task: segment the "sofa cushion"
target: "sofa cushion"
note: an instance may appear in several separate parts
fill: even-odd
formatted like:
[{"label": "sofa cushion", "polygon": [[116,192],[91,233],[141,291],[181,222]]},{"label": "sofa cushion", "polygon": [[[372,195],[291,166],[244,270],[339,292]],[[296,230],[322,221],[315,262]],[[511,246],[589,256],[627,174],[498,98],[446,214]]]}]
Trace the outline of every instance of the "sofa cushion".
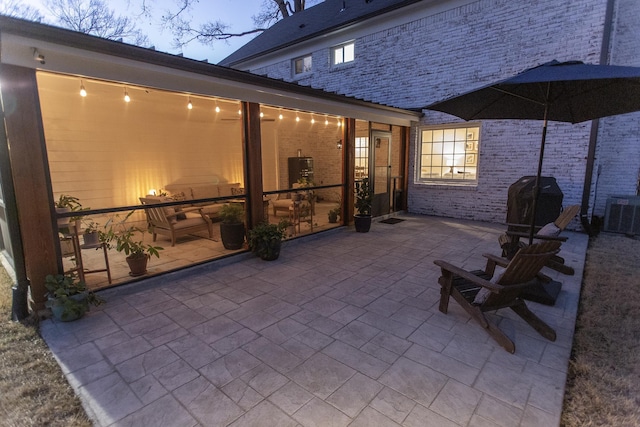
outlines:
[{"label": "sofa cushion", "polygon": [[231,183],[229,184],[219,184],[218,187],[219,193],[219,197],[226,197],[233,196],[236,190],[240,188],[240,184],[238,183]]},{"label": "sofa cushion", "polygon": [[218,185],[207,185],[195,186],[191,187],[191,190],[193,199],[197,199],[214,198],[219,197]]}]

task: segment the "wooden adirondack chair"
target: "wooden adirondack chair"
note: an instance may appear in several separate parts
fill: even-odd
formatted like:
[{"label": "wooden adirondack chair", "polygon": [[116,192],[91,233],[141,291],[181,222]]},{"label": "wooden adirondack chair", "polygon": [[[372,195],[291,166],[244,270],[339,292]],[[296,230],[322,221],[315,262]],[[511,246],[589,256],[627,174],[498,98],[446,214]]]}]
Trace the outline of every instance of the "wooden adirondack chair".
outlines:
[{"label": "wooden adirondack chair", "polygon": [[[557,235],[563,231],[578,213],[580,209],[580,205],[572,205],[565,208],[554,222],[543,227],[536,227],[536,233],[533,239],[542,240],[554,240],[562,242],[566,241],[567,237]],[[518,250],[528,245],[520,240],[529,238],[529,225],[523,224],[514,224],[508,223],[509,230],[499,237],[499,242],[502,249],[502,256],[508,259],[512,258]],[[571,267],[566,265],[564,259],[559,256],[555,255],[549,259],[546,265],[551,268],[564,274],[569,275],[575,274],[575,270]],[[547,229],[552,229],[551,235],[544,233]]]},{"label": "wooden adirondack chair", "polygon": [[[484,312],[509,307],[544,337],[552,341],[556,339],[555,331],[529,310],[520,294],[527,289],[536,278],[549,258],[558,252],[561,243],[556,241],[546,241],[530,245],[518,251],[511,261],[491,254],[483,254],[487,259],[485,270],[467,271],[442,260],[434,260],[435,264],[441,267],[442,275],[438,280],[441,287],[440,312],[447,314],[449,298],[453,297],[475,320],[479,322],[496,341],[509,352],[515,353],[515,343],[485,317]],[[504,272],[496,274],[497,278],[492,278],[496,272],[496,265],[505,268]]]},{"label": "wooden adirondack chair", "polygon": [[[194,207],[184,208],[177,213],[173,207],[167,207],[160,206],[145,208],[149,229],[153,236],[153,241],[155,242],[159,233],[168,236],[171,240],[171,246],[175,246],[177,238],[178,237],[201,231],[207,231],[210,239],[213,237],[213,232],[211,220],[202,212],[202,208],[198,207]],[[158,199],[148,198],[140,197],[141,204],[150,205],[161,203]],[[194,212],[200,215],[193,217],[185,217],[188,212]],[[179,218],[184,215],[184,218]]]}]

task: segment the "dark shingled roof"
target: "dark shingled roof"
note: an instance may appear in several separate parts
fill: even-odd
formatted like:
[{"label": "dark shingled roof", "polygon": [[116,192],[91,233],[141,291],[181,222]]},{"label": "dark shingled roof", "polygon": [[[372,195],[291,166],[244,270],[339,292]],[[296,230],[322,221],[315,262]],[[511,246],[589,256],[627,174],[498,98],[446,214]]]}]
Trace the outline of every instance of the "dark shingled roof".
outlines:
[{"label": "dark shingled roof", "polygon": [[418,2],[423,0],[326,0],[321,3],[279,21],[220,62],[219,65],[232,66],[238,62],[246,60],[322,35],[353,24]]}]

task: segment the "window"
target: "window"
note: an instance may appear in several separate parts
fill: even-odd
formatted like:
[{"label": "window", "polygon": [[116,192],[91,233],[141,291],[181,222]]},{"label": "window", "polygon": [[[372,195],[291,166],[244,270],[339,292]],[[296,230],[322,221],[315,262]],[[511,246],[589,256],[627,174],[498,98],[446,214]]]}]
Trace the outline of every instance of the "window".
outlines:
[{"label": "window", "polygon": [[369,144],[368,143],[369,139],[368,137],[355,137],[355,179],[358,180],[368,177]]},{"label": "window", "polygon": [[308,55],[294,60],[294,67],[293,65],[294,72],[294,76],[311,72],[312,68],[312,56]]},{"label": "window", "polygon": [[419,181],[475,181],[477,176],[479,133],[479,126],[471,127],[443,127],[422,129],[420,133],[421,137],[418,169],[419,173],[418,177]]},{"label": "window", "polygon": [[333,65],[337,65],[345,63],[354,61],[355,57],[355,48],[354,41],[346,44],[338,46],[333,48]]}]

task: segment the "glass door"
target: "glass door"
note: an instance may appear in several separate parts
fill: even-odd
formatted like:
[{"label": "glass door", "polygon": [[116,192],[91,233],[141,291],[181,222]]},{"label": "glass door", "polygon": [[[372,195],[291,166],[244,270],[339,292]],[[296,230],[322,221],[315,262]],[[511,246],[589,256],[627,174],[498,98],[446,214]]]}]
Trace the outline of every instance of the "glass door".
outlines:
[{"label": "glass door", "polygon": [[371,180],[373,188],[372,216],[376,217],[390,213],[391,187],[391,146],[392,136],[391,132],[387,132],[375,130],[371,132],[371,139],[372,143],[370,147],[373,166],[373,176]]}]

